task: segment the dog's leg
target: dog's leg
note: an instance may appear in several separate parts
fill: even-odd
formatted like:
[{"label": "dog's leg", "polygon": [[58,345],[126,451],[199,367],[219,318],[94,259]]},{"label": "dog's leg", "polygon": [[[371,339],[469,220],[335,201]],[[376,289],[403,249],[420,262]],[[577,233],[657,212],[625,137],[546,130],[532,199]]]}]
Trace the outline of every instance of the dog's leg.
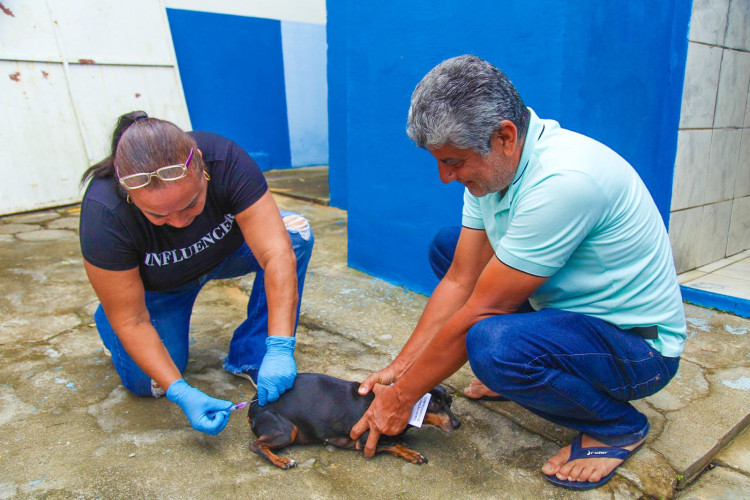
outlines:
[{"label": "dog's leg", "polygon": [[389,444],[385,445],[378,445],[376,449],[376,453],[385,452],[404,459],[412,463],[420,465],[428,462],[427,458],[422,455],[418,452],[410,449],[400,444]]},{"label": "dog's leg", "polygon": [[255,453],[267,459],[274,465],[283,469],[287,469],[298,466],[294,460],[276,455],[270,450],[284,447],[294,442],[297,434],[297,430],[296,426],[292,426],[288,431],[282,434],[272,435],[263,434],[254,442],[250,446],[251,450]]},{"label": "dog's leg", "polygon": [[347,437],[331,438],[325,440],[324,444],[329,444],[339,448],[351,450],[360,449],[357,445],[357,441]]},{"label": "dog's leg", "polygon": [[284,417],[269,412],[261,416],[256,420],[252,431],[258,436],[258,439],[250,445],[251,450],[255,453],[263,457],[279,468],[288,469],[298,465],[294,460],[276,455],[270,450],[284,447],[295,442],[298,435],[298,428]]},{"label": "dog's leg", "polygon": [[[376,449],[376,453],[389,453],[397,457],[402,458],[412,463],[417,464],[427,463],[429,461],[423,455],[400,444],[387,443],[379,443]],[[354,450],[362,450],[364,446],[363,442],[350,439],[348,436],[326,440],[325,444],[330,444],[339,448]],[[387,437],[383,437],[383,441],[387,441]]]}]

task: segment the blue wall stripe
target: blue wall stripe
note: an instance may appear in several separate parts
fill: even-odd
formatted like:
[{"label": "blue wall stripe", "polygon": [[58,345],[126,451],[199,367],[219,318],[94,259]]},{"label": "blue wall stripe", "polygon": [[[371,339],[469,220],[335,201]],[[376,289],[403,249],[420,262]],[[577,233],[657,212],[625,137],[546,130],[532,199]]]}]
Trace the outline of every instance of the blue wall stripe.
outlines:
[{"label": "blue wall stripe", "polygon": [[194,129],[216,132],[233,140],[250,153],[262,169],[287,167],[291,165],[280,21],[265,19],[173,9],[167,9],[167,13],[188,109]]},{"label": "blue wall stripe", "polygon": [[684,301],[698,306],[717,309],[718,310],[728,312],[746,318],[750,317],[750,301],[745,299],[718,294],[685,286],[681,286],[682,297]]},{"label": "blue wall stripe", "polygon": [[281,27],[285,77],[286,100],[287,104],[291,155],[291,165],[295,167],[328,164],[328,123],[326,69],[326,26],[316,24],[281,21]]},{"label": "blue wall stripe", "polygon": [[347,86],[348,64],[348,32],[346,28],[348,21],[347,2],[328,0],[328,21],[326,26],[328,47],[327,54],[328,114],[329,126],[328,130],[329,152],[329,205],[343,209],[348,209],[348,198],[347,189],[348,177],[347,154],[347,132],[348,122],[346,109],[348,99]]}]

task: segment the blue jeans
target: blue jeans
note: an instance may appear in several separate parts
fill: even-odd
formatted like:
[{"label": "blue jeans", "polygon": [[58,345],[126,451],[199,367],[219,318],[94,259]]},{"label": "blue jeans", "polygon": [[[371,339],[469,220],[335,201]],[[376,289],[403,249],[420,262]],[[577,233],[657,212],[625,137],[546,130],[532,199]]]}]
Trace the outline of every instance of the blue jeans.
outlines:
[{"label": "blue jeans", "polygon": [[[258,369],[265,353],[265,340],[268,335],[268,311],[263,271],[247,245],[243,243],[241,247],[210,272],[191,282],[176,289],[163,292],[146,292],[145,299],[151,322],[180,372],[184,371],[188,362],[190,317],[195,300],[202,287],[210,280],[239,277],[252,272],[256,273],[247,308],[247,319],[235,330],[229,346],[229,353],[224,362],[224,369],[233,374]],[[110,352],[114,366],[124,385],[131,392],[139,396],[153,396],[151,378],[135,363],[125,350],[108,321],[100,304],[94,315],[97,328],[104,344]],[[299,300],[297,310],[298,319],[307,267],[312,253],[314,237],[307,221],[302,230],[286,225],[296,257]],[[293,212],[281,211],[282,217],[295,216]]]},{"label": "blue jeans", "polygon": [[[636,410],[628,401],[646,397],[661,390],[677,372],[680,358],[663,357],[640,337],[599,319],[573,312],[551,309],[534,310],[527,305],[518,313],[490,317],[475,324],[467,333],[466,342],[468,359],[475,374],[487,387],[553,423],[578,430],[597,440],[613,446],[625,446],[641,440],[647,435],[650,427],[646,416]],[[440,230],[430,246],[429,261],[440,279],[445,274],[453,257],[460,231],[459,226]]]}]

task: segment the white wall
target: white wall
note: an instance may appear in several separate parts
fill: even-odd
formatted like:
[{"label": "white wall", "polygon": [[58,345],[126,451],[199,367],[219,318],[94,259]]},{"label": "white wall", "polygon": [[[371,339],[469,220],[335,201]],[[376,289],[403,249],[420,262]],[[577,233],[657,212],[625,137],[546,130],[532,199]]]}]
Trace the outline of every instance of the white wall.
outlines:
[{"label": "white wall", "polygon": [[80,201],[79,178],[86,168],[107,155],[111,135],[117,116],[140,108],[155,116],[169,120],[188,130],[190,125],[163,4],[153,0],[131,0],[127,2],[103,2],[95,0],[41,1],[3,0],[4,9],[0,15],[0,108],[4,111],[0,126],[0,171],[5,181],[0,182],[0,215],[72,203]]},{"label": "white wall", "polygon": [[678,273],[693,269],[750,248],[750,0],[694,0],[689,37],[689,43],[678,144],[670,221],[670,234]]}]

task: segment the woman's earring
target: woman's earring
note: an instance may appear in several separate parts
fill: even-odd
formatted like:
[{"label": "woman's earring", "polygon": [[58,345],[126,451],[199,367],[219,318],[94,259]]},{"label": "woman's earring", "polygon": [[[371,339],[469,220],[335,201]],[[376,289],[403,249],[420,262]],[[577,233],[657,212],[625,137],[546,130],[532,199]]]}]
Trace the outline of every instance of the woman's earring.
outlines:
[{"label": "woman's earring", "polygon": [[126,200],[128,204],[132,204],[133,203],[131,198],[129,194],[126,196]]},{"label": "woman's earring", "polygon": [[203,169],[203,174],[206,181],[210,181],[211,179],[210,175],[204,170]]}]

